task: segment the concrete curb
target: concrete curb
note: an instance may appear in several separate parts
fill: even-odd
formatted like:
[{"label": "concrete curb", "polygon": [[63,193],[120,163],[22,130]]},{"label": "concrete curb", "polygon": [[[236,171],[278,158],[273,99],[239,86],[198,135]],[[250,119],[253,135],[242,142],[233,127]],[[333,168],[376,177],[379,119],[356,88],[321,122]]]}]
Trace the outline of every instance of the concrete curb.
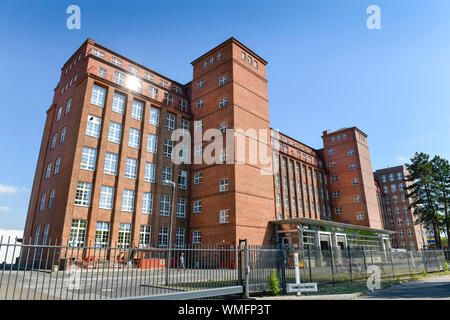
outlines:
[{"label": "concrete curb", "polygon": [[326,295],[294,296],[287,296],[265,297],[259,297],[253,299],[257,300],[351,300],[356,299],[363,295],[365,293],[363,292],[356,292],[358,293],[348,294],[342,294]]}]

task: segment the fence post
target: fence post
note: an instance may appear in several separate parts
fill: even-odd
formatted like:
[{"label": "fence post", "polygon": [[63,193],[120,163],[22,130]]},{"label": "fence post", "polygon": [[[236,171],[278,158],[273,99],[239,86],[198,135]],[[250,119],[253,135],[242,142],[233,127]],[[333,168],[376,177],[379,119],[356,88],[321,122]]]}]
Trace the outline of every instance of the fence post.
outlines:
[{"label": "fence post", "polygon": [[362,247],[363,257],[364,264],[365,270],[366,280],[368,279],[367,270],[367,265],[365,251],[364,247]]},{"label": "fence post", "polygon": [[285,269],[285,247],[283,243],[282,242],[281,249],[281,277],[282,293],[285,294],[286,294],[286,288]]},{"label": "fence post", "polygon": [[248,299],[249,295],[249,275],[250,273],[249,260],[248,241],[249,240],[245,239],[244,255],[245,267],[245,295]]},{"label": "fence post", "polygon": [[330,246],[330,256],[331,264],[332,278],[333,286],[335,286],[334,268],[333,257],[333,250]]},{"label": "fence post", "polygon": [[310,245],[307,245],[308,257],[308,264],[309,270],[310,282],[312,282],[312,271],[311,260],[310,249]]},{"label": "fence post", "polygon": [[350,281],[353,282],[352,271],[352,267],[351,254],[351,250],[350,245],[347,245],[348,254],[349,266],[350,277]]},{"label": "fence post", "polygon": [[411,270],[411,266],[409,257],[409,253],[407,252],[406,251],[406,255],[408,263],[409,273],[412,274]]},{"label": "fence post", "polygon": [[426,273],[428,273],[428,269],[426,255],[424,251],[422,249],[421,253],[423,261],[424,261],[424,265]]},{"label": "fence post", "polygon": [[241,241],[243,240],[239,240],[239,244],[237,253],[238,257],[238,284],[242,286],[243,285],[242,268],[242,250]]},{"label": "fence post", "polygon": [[392,270],[393,275],[393,279],[395,279],[395,270],[393,260],[392,252],[392,248],[390,248],[390,255]]}]

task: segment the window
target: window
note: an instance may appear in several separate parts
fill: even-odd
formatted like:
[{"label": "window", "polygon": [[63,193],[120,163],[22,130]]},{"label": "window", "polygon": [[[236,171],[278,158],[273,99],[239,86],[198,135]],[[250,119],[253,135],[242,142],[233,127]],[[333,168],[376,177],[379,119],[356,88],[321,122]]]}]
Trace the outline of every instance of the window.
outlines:
[{"label": "window", "polygon": [[228,98],[224,98],[220,100],[219,101],[219,106],[220,108],[224,107],[228,105]]},{"label": "window", "polygon": [[104,59],[104,52],[99,50],[100,49],[94,48],[93,47],[92,53],[93,55],[102,59]]},{"label": "window", "polygon": [[184,135],[188,136],[189,134],[189,130],[190,124],[188,120],[182,118],[181,121],[181,128],[183,132],[183,136]]},{"label": "window", "polygon": [[353,150],[351,150],[347,152],[348,157],[349,156],[351,156],[355,155],[355,151]]},{"label": "window", "polygon": [[99,208],[111,210],[113,207],[114,187],[102,185],[101,187],[101,191],[100,198]]},{"label": "window", "polygon": [[204,100],[203,99],[199,99],[196,103],[196,108],[199,108],[203,106],[204,102]]},{"label": "window", "polygon": [[333,197],[336,198],[340,197],[340,191],[339,190],[335,190],[334,192],[333,190]]},{"label": "window", "polygon": [[61,156],[60,156],[56,158],[54,172],[53,174],[55,175],[59,173],[59,170],[61,162]]},{"label": "window", "polygon": [[197,121],[194,121],[195,131],[201,131],[202,129],[202,127],[203,121],[201,120]]},{"label": "window", "polygon": [[342,211],[342,207],[336,207],[335,210],[335,214],[342,214],[343,210]]},{"label": "window", "polygon": [[170,113],[167,113],[166,118],[166,129],[169,131],[173,131],[175,126],[175,115]]},{"label": "window", "polygon": [[118,247],[121,248],[126,248],[130,246],[131,230],[131,224],[129,224],[121,223],[119,227],[118,242]]},{"label": "window", "polygon": [[137,159],[129,158],[126,159],[125,177],[132,179],[136,179],[137,173]]},{"label": "window", "polygon": [[389,181],[394,181],[394,174],[390,173],[392,174],[389,174]]},{"label": "window", "polygon": [[63,107],[62,106],[58,109],[56,122],[58,122],[61,118],[63,110]]},{"label": "window", "polygon": [[358,178],[354,178],[353,180],[352,178],[352,186],[360,185],[359,184],[359,179]]},{"label": "window", "polygon": [[196,213],[200,213],[202,210],[202,200],[198,200],[193,202],[193,212]]},{"label": "window", "polygon": [[125,189],[124,191],[123,189],[122,206],[122,211],[131,212],[135,211],[134,210],[134,191]]},{"label": "window", "polygon": [[178,176],[178,188],[182,189],[186,189],[187,183],[187,171],[181,170],[180,169]]},{"label": "window", "polygon": [[399,183],[398,186],[398,190],[400,191],[404,191],[404,184],[403,183]]},{"label": "window", "polygon": [[160,85],[164,87],[164,88],[168,88],[169,87],[169,83],[168,81],[161,78],[160,79]]},{"label": "window", "polygon": [[54,149],[56,145],[57,137],[58,134],[56,132],[53,136],[51,145],[51,149]]},{"label": "window", "polygon": [[180,248],[184,247],[185,239],[185,229],[183,228],[177,228],[176,234],[175,245],[176,248]]},{"label": "window", "polygon": [[77,187],[75,198],[75,205],[84,206],[90,206],[91,195],[92,185],[91,183],[83,182],[78,182]]},{"label": "window", "polygon": [[252,59],[251,56],[248,56],[248,62],[251,66],[252,63]]},{"label": "window", "polygon": [[131,117],[138,120],[142,120],[143,106],[144,106],[143,103],[138,101],[134,100],[132,106],[132,112]]},{"label": "window", "polygon": [[181,95],[182,93],[182,92],[181,88],[172,84],[172,90],[176,92],[176,93]]},{"label": "window", "polygon": [[168,106],[173,106],[173,96],[170,94],[165,92],[164,95],[164,100],[165,104],[170,105]]},{"label": "window", "polygon": [[99,69],[98,73],[99,77],[106,78],[107,74],[107,70],[103,68],[99,67]]},{"label": "window", "polygon": [[357,220],[364,220],[365,216],[365,214],[363,213],[357,213],[356,216]]},{"label": "window", "polygon": [[60,143],[64,142],[66,133],[66,127],[63,127],[61,131],[60,139],[59,143]]},{"label": "window", "polygon": [[144,78],[148,80],[153,82],[154,80],[154,75],[148,72],[145,72],[144,74]]},{"label": "window", "polygon": [[224,209],[219,211],[219,222],[220,224],[224,224],[229,223],[228,217],[229,219],[228,210]]},{"label": "window", "polygon": [[172,168],[167,167],[163,167],[162,176],[162,183],[165,184],[165,181],[172,181]]},{"label": "window", "polygon": [[357,166],[356,164],[353,164],[349,165],[349,167],[350,170],[354,170],[358,167]]},{"label": "window", "polygon": [[111,63],[112,63],[117,66],[121,67],[122,65],[122,60],[121,60],[116,57],[112,56],[111,59]]},{"label": "window", "polygon": [[153,125],[158,126],[159,124],[159,118],[160,110],[157,108],[151,107],[150,110],[150,119],[149,123]]},{"label": "window", "polygon": [[243,52],[241,53],[241,57],[244,61],[246,59],[246,55],[245,52]]},{"label": "window", "polygon": [[74,247],[79,247],[84,246],[86,230],[87,220],[73,219],[72,222],[70,230],[69,239],[69,246]]},{"label": "window", "polygon": [[170,158],[172,157],[173,143],[174,142],[169,139],[165,139],[164,142],[164,157]]},{"label": "window", "polygon": [[41,198],[40,209],[38,210],[43,211],[45,207],[46,196],[46,193],[43,193],[41,196]]},{"label": "window", "polygon": [[183,100],[179,99],[178,100],[178,105],[180,110],[184,112],[187,112],[187,102]]},{"label": "window", "polygon": [[125,96],[122,95],[117,93],[114,93],[112,105],[112,111],[122,114],[124,113],[125,105]]},{"label": "window", "polygon": [[195,173],[194,176],[194,184],[198,184],[202,183],[202,174],[200,171],[199,173]]},{"label": "window", "polygon": [[396,185],[395,184],[391,184],[391,191],[395,192],[396,190]]},{"label": "window", "polygon": [[158,95],[158,89],[152,86],[149,86],[148,93],[149,97],[153,99],[157,99]]},{"label": "window", "polygon": [[385,183],[387,182],[386,175],[382,175],[381,178],[382,182]]},{"label": "window", "polygon": [[168,238],[169,228],[165,226],[163,226],[159,228],[158,240],[158,244],[160,247],[164,247],[168,246]]},{"label": "window", "polygon": [[337,175],[333,175],[332,177],[331,175],[331,181],[333,182],[337,182],[338,180],[338,176]]},{"label": "window", "polygon": [[102,119],[91,115],[89,115],[86,127],[86,135],[98,138],[100,134],[101,120]]},{"label": "window", "polygon": [[336,166],[336,162],[330,162],[329,165],[331,167],[335,167]]},{"label": "window", "polygon": [[104,106],[105,97],[106,93],[106,89],[96,85],[94,85],[92,91],[91,100],[91,104],[93,104],[102,107]]},{"label": "window", "polygon": [[197,88],[200,88],[204,86],[204,80],[201,80],[197,82]]},{"label": "window", "polygon": [[217,54],[217,60],[219,61],[221,58],[221,54],[219,51]]},{"label": "window", "polygon": [[402,225],[402,218],[398,218],[397,221],[397,225],[400,226]]},{"label": "window", "polygon": [[47,239],[48,237],[49,227],[51,225],[47,224],[46,224],[44,228],[43,238],[42,240],[42,244],[46,245],[47,243]]},{"label": "window", "polygon": [[147,151],[152,153],[156,153],[157,151],[157,136],[152,134],[149,134],[148,136],[147,147]]},{"label": "window", "polygon": [[168,196],[162,195],[164,196],[161,196],[160,212],[160,216],[169,216],[170,214],[170,197]]},{"label": "window", "polygon": [[155,164],[147,162],[146,161],[145,170],[144,181],[147,182],[154,183],[155,181]]},{"label": "window", "polygon": [[223,192],[228,190],[228,186],[229,182],[228,179],[221,179],[219,182],[219,192]]},{"label": "window", "polygon": [[139,244],[142,245],[146,246],[150,246],[151,238],[151,226],[149,225],[141,225],[140,228],[140,233]]},{"label": "window", "polygon": [[134,148],[139,149],[140,139],[140,130],[132,128],[130,128],[130,132],[128,146]]},{"label": "window", "polygon": [[69,100],[68,98],[66,105],[65,114],[68,114],[70,112],[72,99],[71,97]]},{"label": "window", "polygon": [[397,174],[397,180],[402,180],[403,179],[403,175],[402,172],[397,172],[396,176]]},{"label": "window", "polygon": [[329,155],[334,154],[334,149],[329,149],[328,152],[328,154],[331,154]]},{"label": "window", "polygon": [[186,209],[186,199],[180,198],[178,199],[177,200],[177,217],[183,218],[185,217]]},{"label": "window", "polygon": [[109,153],[105,153],[105,157],[104,172],[105,174],[116,175],[117,171],[118,156],[117,154]]},{"label": "window", "polygon": [[98,150],[87,147],[83,147],[81,162],[80,168],[86,170],[94,171],[95,169],[95,165],[96,159],[97,151]]},{"label": "window", "polygon": [[357,203],[361,202],[362,200],[361,196],[359,195],[355,195],[354,198],[354,202]]},{"label": "window", "polygon": [[140,74],[139,73],[139,69],[137,67],[130,64],[128,66],[128,70],[132,73],[136,75]]},{"label": "window", "polygon": [[201,242],[201,232],[199,231],[193,231],[193,244],[200,244]]},{"label": "window", "polygon": [[45,179],[48,179],[50,177],[52,165],[52,162],[49,162],[47,165],[46,173],[45,175]]},{"label": "window", "polygon": [[104,248],[108,246],[109,236],[110,224],[107,222],[97,222],[96,231],[95,242],[95,246],[98,248]]},{"label": "window", "polygon": [[224,76],[220,78],[219,81],[219,86],[223,86],[226,82],[227,84],[228,77],[226,76]]},{"label": "window", "polygon": [[153,197],[152,193],[143,193],[143,194],[142,213],[151,214],[152,214]]},{"label": "window", "polygon": [[194,156],[197,157],[201,157],[202,155],[202,145],[197,145],[199,146],[195,146],[194,152]]}]

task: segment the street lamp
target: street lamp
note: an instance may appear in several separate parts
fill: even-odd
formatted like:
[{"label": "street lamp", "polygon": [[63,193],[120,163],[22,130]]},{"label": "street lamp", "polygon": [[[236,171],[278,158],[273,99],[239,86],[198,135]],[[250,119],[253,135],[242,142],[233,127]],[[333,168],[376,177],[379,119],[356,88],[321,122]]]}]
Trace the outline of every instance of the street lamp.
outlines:
[{"label": "street lamp", "polygon": [[171,246],[172,230],[173,218],[174,198],[175,186],[175,182],[167,180],[164,180],[163,183],[172,187],[172,203],[171,208],[169,214],[170,221],[169,223],[169,227],[168,248],[168,258],[166,262],[166,267],[165,280],[166,286],[168,285],[169,273],[170,264],[171,252]]}]

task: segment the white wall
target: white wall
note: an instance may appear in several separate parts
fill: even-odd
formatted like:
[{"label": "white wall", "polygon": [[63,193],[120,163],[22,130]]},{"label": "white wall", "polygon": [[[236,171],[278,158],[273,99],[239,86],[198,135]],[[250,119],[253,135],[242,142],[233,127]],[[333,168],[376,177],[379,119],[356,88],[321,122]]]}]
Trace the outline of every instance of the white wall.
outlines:
[{"label": "white wall", "polygon": [[16,246],[17,247],[11,246],[7,247],[6,244],[8,244],[8,238],[10,244],[16,243],[16,238],[23,238],[23,230],[0,229],[0,264],[5,262],[8,264],[15,263],[16,259],[20,254],[20,247]]}]

